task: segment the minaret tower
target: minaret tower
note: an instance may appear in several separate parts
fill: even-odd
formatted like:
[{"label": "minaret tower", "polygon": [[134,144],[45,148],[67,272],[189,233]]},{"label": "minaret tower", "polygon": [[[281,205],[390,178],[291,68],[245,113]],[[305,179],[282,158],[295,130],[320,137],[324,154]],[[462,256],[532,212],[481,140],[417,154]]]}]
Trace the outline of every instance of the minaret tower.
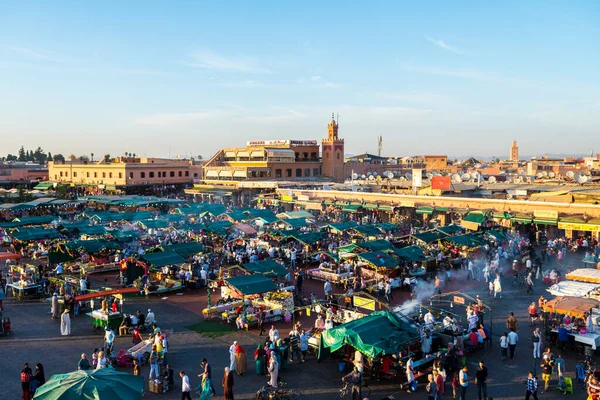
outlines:
[{"label": "minaret tower", "polygon": [[338,131],[339,113],[336,121],[334,113],[328,126],[328,138],[322,140],[322,175],[331,178],[336,181],[342,181],[345,179],[344,170],[344,140],[338,137]]}]

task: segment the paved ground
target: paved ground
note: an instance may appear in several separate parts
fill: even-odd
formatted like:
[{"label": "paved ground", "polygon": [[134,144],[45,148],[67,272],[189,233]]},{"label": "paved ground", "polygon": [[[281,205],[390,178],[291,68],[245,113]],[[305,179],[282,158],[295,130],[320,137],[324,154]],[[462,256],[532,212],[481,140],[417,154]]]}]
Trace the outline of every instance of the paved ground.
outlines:
[{"label": "paved ground", "polygon": [[[19,372],[24,362],[44,364],[47,378],[56,373],[62,373],[75,370],[81,352],[91,353],[93,348],[102,346],[102,335],[93,331],[88,317],[81,315],[72,319],[72,337],[60,337],[58,322],[51,320],[49,316],[49,304],[37,301],[27,302],[17,302],[9,298],[5,303],[5,315],[11,318],[15,333],[12,337],[0,339],[0,380],[5,383],[0,386],[0,398],[8,400],[20,398]],[[527,371],[533,367],[530,339],[532,329],[527,324],[526,306],[544,293],[541,284],[537,284],[534,295],[525,294],[525,288],[511,286],[507,277],[504,281],[504,299],[490,301],[493,311],[494,346],[470,357],[467,364],[474,370],[478,359],[485,360],[490,372],[488,394],[495,399],[515,399],[524,397],[524,381]],[[198,384],[199,363],[202,358],[207,358],[213,366],[214,383],[219,393],[222,370],[228,363],[228,346],[234,340],[238,340],[250,354],[261,340],[255,331],[229,334],[214,341],[197,333],[188,331],[183,328],[201,319],[200,312],[206,305],[206,292],[187,292],[182,296],[171,295],[165,301],[154,297],[125,301],[125,312],[144,311],[149,307],[154,310],[161,326],[176,331],[170,340],[169,359],[175,371],[187,370],[193,385]],[[280,372],[280,376],[287,382],[289,387],[301,389],[305,394],[305,398],[318,400],[334,398],[340,387],[340,375],[335,361],[325,361],[319,364],[313,358],[304,364],[291,364],[287,370]],[[520,323],[520,340],[514,361],[501,361],[497,340],[504,330],[505,321],[510,311],[514,311]],[[249,399],[266,382],[266,378],[254,375],[253,361],[249,361],[249,373],[244,377],[236,377],[235,389],[236,399]],[[371,400],[378,400],[391,393],[397,398],[426,396],[421,386],[416,394],[401,393],[396,382],[373,382]],[[487,289],[484,282],[456,279],[446,290],[461,290],[473,296],[479,294],[487,301]],[[583,358],[579,354],[563,354],[566,361],[568,375],[573,377],[576,361]],[[146,397],[179,398],[180,379],[176,378],[176,387],[174,392],[162,395],[146,394]],[[321,292],[321,283],[306,281],[304,290]],[[116,349],[130,347],[130,337],[116,339]],[[548,393],[540,394],[540,399],[552,399],[563,397],[552,390]],[[394,304],[400,304],[406,299],[406,295],[394,292]],[[580,265],[576,256],[569,254],[567,261],[574,268]],[[584,390],[576,386],[573,398],[584,399]],[[474,384],[468,391],[468,399],[477,399]],[[277,323],[280,332],[287,331],[285,323]],[[312,324],[313,318],[307,319],[304,325]],[[142,374],[147,377],[148,370],[145,366]]]}]

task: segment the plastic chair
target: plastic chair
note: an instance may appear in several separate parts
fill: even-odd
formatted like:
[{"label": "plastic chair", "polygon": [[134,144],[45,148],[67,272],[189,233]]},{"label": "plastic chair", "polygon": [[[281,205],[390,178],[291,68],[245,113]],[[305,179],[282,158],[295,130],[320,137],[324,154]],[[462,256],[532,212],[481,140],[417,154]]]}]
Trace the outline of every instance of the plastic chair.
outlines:
[{"label": "plastic chair", "polygon": [[586,378],[584,368],[580,365],[576,365],[576,368],[577,382],[582,384],[584,383]]},{"label": "plastic chair", "polygon": [[565,393],[568,393],[573,394],[573,383],[571,378],[566,377],[564,378],[565,386]]}]

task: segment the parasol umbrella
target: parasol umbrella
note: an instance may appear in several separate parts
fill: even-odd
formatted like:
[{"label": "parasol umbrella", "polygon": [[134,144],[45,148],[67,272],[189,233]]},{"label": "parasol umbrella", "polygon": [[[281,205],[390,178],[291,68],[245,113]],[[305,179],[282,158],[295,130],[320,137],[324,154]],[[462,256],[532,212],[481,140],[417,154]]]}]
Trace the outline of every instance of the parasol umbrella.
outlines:
[{"label": "parasol umbrella", "polygon": [[123,372],[120,372],[109,366],[100,370],[90,371],[79,370],[71,373],[54,375],[43,385],[37,390],[33,399],[38,400],[98,400],[102,399],[121,400],[135,400],[142,399],[142,393],[144,389],[144,382],[142,377]]}]

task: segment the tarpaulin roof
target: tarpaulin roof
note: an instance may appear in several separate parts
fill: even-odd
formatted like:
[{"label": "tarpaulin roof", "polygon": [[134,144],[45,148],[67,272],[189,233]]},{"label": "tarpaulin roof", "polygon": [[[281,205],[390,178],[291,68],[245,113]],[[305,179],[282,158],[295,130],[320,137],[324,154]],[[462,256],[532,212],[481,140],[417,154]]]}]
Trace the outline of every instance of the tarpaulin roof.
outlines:
[{"label": "tarpaulin roof", "polygon": [[389,254],[385,253],[381,251],[370,252],[366,253],[358,254],[358,258],[363,260],[374,265],[375,267],[380,268],[380,267],[391,268],[398,267],[399,263],[396,258]]},{"label": "tarpaulin roof", "polygon": [[372,236],[381,235],[382,233],[380,229],[373,225],[364,225],[360,226],[357,226],[350,229],[354,231],[355,231],[362,235],[367,236]]},{"label": "tarpaulin roof", "polygon": [[434,207],[425,206],[421,206],[416,209],[416,214],[429,214],[427,215],[433,214],[434,209],[432,208]]},{"label": "tarpaulin roof", "polygon": [[308,233],[299,234],[295,234],[292,236],[287,236],[305,244],[313,244],[323,239],[323,234],[320,232],[310,232]]},{"label": "tarpaulin roof", "polygon": [[409,341],[420,338],[417,331],[395,313],[384,311],[374,312],[367,316],[344,324],[329,330],[323,331],[321,338],[321,343],[324,348],[328,348],[332,351],[336,351],[346,344],[351,346],[369,358],[374,358],[381,355],[390,355],[398,352],[400,346]]},{"label": "tarpaulin roof", "polygon": [[465,230],[463,227],[456,225],[452,224],[447,226],[437,228],[435,229],[439,231],[446,234],[446,235],[450,235],[462,232]]},{"label": "tarpaulin roof", "polygon": [[374,225],[376,226],[387,231],[391,231],[399,229],[399,227],[393,224],[389,223],[378,223]]},{"label": "tarpaulin roof", "polygon": [[77,227],[76,229],[78,230],[80,234],[89,235],[103,235],[107,233],[107,231],[103,226],[97,225],[89,226],[85,226]]},{"label": "tarpaulin roof", "polygon": [[302,211],[289,212],[285,212],[277,215],[278,218],[309,218],[313,219],[314,217],[311,213],[307,211],[301,210]]},{"label": "tarpaulin roof", "polygon": [[274,213],[271,210],[267,209],[250,209],[245,212],[247,213],[254,219],[258,218],[263,220],[265,223],[269,224],[277,221],[278,219]]},{"label": "tarpaulin roof", "polygon": [[141,400],[144,389],[144,379],[140,376],[136,376],[126,372],[120,372],[111,367],[94,370],[79,370],[71,373],[63,374],[55,374],[36,390],[34,400],[97,400],[101,399],[122,400]]},{"label": "tarpaulin roof", "polygon": [[460,246],[464,246],[473,247],[483,245],[485,244],[484,240],[480,237],[476,235],[472,234],[463,234],[465,235],[451,236],[444,238],[444,240],[455,244]]},{"label": "tarpaulin roof", "polygon": [[185,220],[186,219],[184,215],[178,214],[168,214],[164,216],[164,219],[170,222],[181,222]]},{"label": "tarpaulin roof", "polygon": [[370,242],[357,243],[357,245],[364,249],[371,251],[385,250],[394,248],[393,247],[393,245],[388,241],[383,239],[379,239],[381,240],[369,241]]},{"label": "tarpaulin roof", "polygon": [[51,182],[40,182],[32,189],[37,190],[45,190],[49,189],[53,187],[53,183]]},{"label": "tarpaulin roof", "polygon": [[564,314],[568,313],[570,316],[583,317],[583,314],[593,308],[598,307],[599,303],[598,300],[585,298],[573,297],[557,297],[557,298],[547,301],[545,305],[544,310],[548,312],[555,312],[559,314]]},{"label": "tarpaulin roof", "polygon": [[507,240],[508,239],[506,235],[500,231],[496,230],[490,230],[486,232],[486,233],[497,241],[502,242]]},{"label": "tarpaulin roof", "polygon": [[411,246],[408,246],[400,249],[394,248],[393,251],[396,255],[403,259],[413,262],[420,261],[424,260],[426,258],[421,248],[415,245]]},{"label": "tarpaulin roof", "polygon": [[226,220],[222,220],[224,221],[217,221],[209,224],[205,229],[206,231],[214,233],[222,236],[226,235],[227,231],[227,228],[231,227],[233,225],[230,221]]},{"label": "tarpaulin roof", "polygon": [[12,220],[14,221],[8,222],[0,223],[0,227],[9,228],[25,226],[42,225],[49,224],[57,218],[53,216],[33,216],[31,217],[23,217]]},{"label": "tarpaulin roof", "polygon": [[267,259],[252,263],[248,263],[242,264],[242,267],[247,270],[254,273],[262,274],[269,277],[285,276],[289,272],[286,268],[272,259]]},{"label": "tarpaulin roof", "polygon": [[294,229],[295,229],[306,226],[307,224],[306,219],[304,218],[290,218],[292,219],[287,219],[281,220],[281,222],[290,226]]},{"label": "tarpaulin roof", "polygon": [[412,234],[411,236],[418,240],[419,240],[427,244],[430,244],[439,240],[447,236],[444,232],[441,232],[437,230],[429,230],[431,231],[427,231],[420,233],[416,234]]},{"label": "tarpaulin roof", "polygon": [[119,247],[115,243],[111,242],[101,239],[95,240],[78,240],[72,241],[65,243],[66,247],[70,250],[82,250],[90,254],[96,253],[108,248],[109,249],[114,249]]},{"label": "tarpaulin roof", "polygon": [[138,239],[139,235],[135,231],[131,230],[124,231],[120,230],[115,230],[110,232],[114,237],[118,240],[122,242],[130,242]]},{"label": "tarpaulin roof", "polygon": [[59,237],[59,233],[54,229],[45,229],[37,227],[35,228],[27,228],[21,229],[12,233],[12,237],[17,240],[22,241],[30,241],[41,240],[54,239]]},{"label": "tarpaulin roof", "polygon": [[234,221],[243,221],[248,219],[250,217],[242,210],[233,210],[235,211],[231,211],[224,214],[230,218]]},{"label": "tarpaulin roof", "polygon": [[174,251],[166,251],[164,252],[159,252],[148,254],[144,254],[141,258],[151,265],[156,267],[160,267],[172,265],[185,263],[187,261]]},{"label": "tarpaulin roof", "polygon": [[246,235],[253,235],[257,233],[257,231],[251,226],[247,224],[243,223],[238,223],[234,225],[234,228],[242,232]]},{"label": "tarpaulin roof", "polygon": [[365,252],[365,249],[364,249],[357,244],[351,244],[343,246],[342,246],[338,248],[338,252],[341,253],[356,253]]},{"label": "tarpaulin roof", "polygon": [[469,214],[468,214],[461,219],[464,221],[466,221],[478,224],[480,224],[484,222],[486,217],[483,213],[479,212],[469,212]]},{"label": "tarpaulin roof", "polygon": [[343,206],[343,207],[341,211],[346,212],[352,213],[356,212],[363,207],[361,204],[351,204]]},{"label": "tarpaulin roof", "polygon": [[244,295],[249,295],[261,293],[267,293],[278,289],[277,285],[271,281],[272,280],[261,274],[254,274],[248,275],[225,279],[227,283]]},{"label": "tarpaulin roof", "polygon": [[325,227],[338,232],[343,232],[349,229],[357,226],[357,223],[353,221],[349,221],[347,222],[343,222],[334,224],[330,224]]},{"label": "tarpaulin roof", "polygon": [[98,212],[89,214],[91,218],[96,218],[104,222],[111,221],[140,221],[147,220],[153,218],[152,213],[148,211],[132,212],[121,212],[123,213],[115,212],[106,211],[102,212]]},{"label": "tarpaulin roof", "polygon": [[191,256],[202,252],[205,250],[204,246],[197,242],[188,242],[186,243],[181,243],[162,246],[163,250],[167,252],[173,251],[185,258],[187,258]]}]

